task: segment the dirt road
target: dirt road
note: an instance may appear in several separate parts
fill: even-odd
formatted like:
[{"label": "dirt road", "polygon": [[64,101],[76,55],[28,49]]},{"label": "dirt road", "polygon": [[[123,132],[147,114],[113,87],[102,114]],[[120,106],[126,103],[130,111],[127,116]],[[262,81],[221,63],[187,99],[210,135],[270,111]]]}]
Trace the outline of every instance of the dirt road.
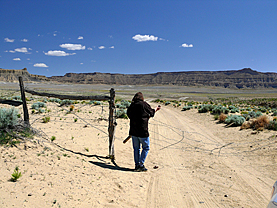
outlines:
[{"label": "dirt road", "polygon": [[[257,207],[265,207],[269,201],[271,188],[274,182],[271,178],[276,178],[276,168],[274,170],[276,145],[272,139],[267,139],[275,133],[269,132],[262,136],[252,135],[250,131],[239,131],[239,128],[226,128],[221,124],[216,124],[211,115],[198,113],[194,110],[183,112],[178,109],[163,107],[161,111],[157,113],[154,119],[150,121],[151,145],[151,151],[148,162],[160,167],[156,170],[151,172],[147,188],[146,198],[144,207]],[[265,145],[265,149],[251,151],[256,147]]]},{"label": "dirt road", "polygon": [[[115,147],[115,155],[116,159],[114,163],[106,157],[108,153],[107,119],[108,105],[95,106],[76,104],[74,113],[67,113],[68,107],[63,109],[52,103],[48,103],[45,115],[31,114],[32,127],[39,130],[40,134],[30,141],[15,148],[0,146],[0,165],[1,169],[0,182],[0,207],[89,207],[128,208],[132,207],[159,208],[193,208],[242,207],[255,208],[266,207],[270,197],[271,187],[277,178],[276,159],[275,155],[277,149],[276,132],[267,130],[257,133],[250,130],[239,131],[239,127],[226,128],[223,124],[217,124],[212,115],[198,113],[196,109],[186,111],[170,106],[164,106],[150,121],[150,151],[146,161],[147,172],[134,172],[132,142],[122,143],[128,134],[129,126],[129,119],[117,119]],[[16,165],[22,173],[22,177],[15,183],[9,180]],[[47,115],[51,118],[49,123],[42,123],[41,118]],[[49,141],[52,136],[56,138],[53,142]],[[158,104],[152,104],[153,108]]]}]

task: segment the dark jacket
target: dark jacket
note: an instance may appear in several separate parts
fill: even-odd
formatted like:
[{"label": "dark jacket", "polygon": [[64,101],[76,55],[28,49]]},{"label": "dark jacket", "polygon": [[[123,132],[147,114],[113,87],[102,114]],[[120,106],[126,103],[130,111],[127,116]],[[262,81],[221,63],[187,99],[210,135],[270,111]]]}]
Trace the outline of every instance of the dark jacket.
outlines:
[{"label": "dark jacket", "polygon": [[137,101],[132,102],[130,106],[127,110],[127,114],[130,120],[130,128],[129,135],[145,138],[145,137],[149,137],[148,126],[148,121],[150,117],[154,117],[155,113],[155,110],[151,108],[151,106],[147,103],[145,101],[139,100],[135,100]]}]

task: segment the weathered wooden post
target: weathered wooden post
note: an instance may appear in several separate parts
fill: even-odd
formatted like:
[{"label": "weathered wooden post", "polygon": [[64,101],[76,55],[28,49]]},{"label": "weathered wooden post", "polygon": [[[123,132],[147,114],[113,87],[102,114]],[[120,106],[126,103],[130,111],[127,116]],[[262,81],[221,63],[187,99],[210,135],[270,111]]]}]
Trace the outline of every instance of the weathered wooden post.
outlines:
[{"label": "weathered wooden post", "polygon": [[114,146],[114,136],[115,132],[116,122],[114,114],[115,106],[115,92],[113,88],[111,88],[110,93],[109,110],[109,125],[108,129],[109,135],[109,157],[113,160],[115,159]]},{"label": "weathered wooden post", "polygon": [[29,119],[29,115],[27,106],[25,94],[23,80],[21,76],[19,78],[19,82],[21,94],[21,98],[23,103],[24,121],[25,125],[28,127],[30,126]]}]

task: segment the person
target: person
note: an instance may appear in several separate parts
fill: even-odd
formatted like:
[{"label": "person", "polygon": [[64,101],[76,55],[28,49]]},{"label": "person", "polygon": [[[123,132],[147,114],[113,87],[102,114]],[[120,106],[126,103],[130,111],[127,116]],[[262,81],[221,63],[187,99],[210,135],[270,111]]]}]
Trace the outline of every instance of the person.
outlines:
[{"label": "person", "polygon": [[[136,172],[143,172],[147,171],[146,167],[144,165],[147,155],[150,149],[150,143],[148,127],[148,122],[150,117],[154,117],[156,111],[160,110],[161,107],[159,105],[156,109],[152,109],[150,105],[146,102],[145,103],[143,95],[140,91],[134,95],[134,96],[131,104],[127,110],[127,116],[129,117],[130,121],[130,126],[129,135],[132,135],[132,140],[134,153],[135,169]],[[140,151],[141,146],[142,147],[142,151]]]},{"label": "person", "polygon": [[271,197],[271,200],[268,205],[267,208],[277,208],[277,181],[276,181],[273,186]]}]

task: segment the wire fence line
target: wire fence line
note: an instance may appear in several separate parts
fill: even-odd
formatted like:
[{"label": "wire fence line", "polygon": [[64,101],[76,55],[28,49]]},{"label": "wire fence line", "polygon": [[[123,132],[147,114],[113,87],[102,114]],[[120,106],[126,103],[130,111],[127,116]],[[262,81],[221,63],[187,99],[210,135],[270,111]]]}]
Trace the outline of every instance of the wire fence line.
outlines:
[{"label": "wire fence line", "polygon": [[[193,151],[200,150],[209,154],[217,152],[219,156],[237,155],[238,154],[246,156],[252,156],[248,153],[253,153],[264,148],[272,146],[276,147],[276,136],[258,140],[260,146],[254,147],[257,143],[257,141],[239,142],[227,142],[223,144],[219,142],[214,139],[195,131],[186,131],[182,129],[167,124],[157,120],[153,118],[152,121],[154,122],[149,122],[150,126],[156,126],[165,128],[171,131],[177,135],[170,138],[151,130],[150,131],[157,135],[159,135],[165,142],[170,143],[166,146],[156,143],[161,147],[160,150],[163,150],[169,148],[176,148],[185,150],[189,150]],[[71,112],[67,109],[62,106],[58,106],[58,104],[54,102],[59,108],[63,109],[63,111],[69,112],[80,120],[86,125],[96,129],[108,136],[108,133],[102,129],[103,127],[108,128],[108,125],[96,125],[95,122],[99,120],[85,119],[81,115]],[[31,114],[32,125],[39,121],[47,115]],[[46,142],[50,142],[50,137],[41,129],[36,129],[42,139],[43,137]],[[59,109],[48,114],[56,118],[60,118],[55,114],[61,113]],[[11,96],[19,90],[12,90],[4,96]],[[67,122],[63,120],[61,121],[55,121],[57,122],[61,122],[69,124],[80,125],[79,123]],[[210,142],[205,142],[200,139],[193,139],[199,136]],[[80,104],[79,109],[82,109],[88,105],[86,104]],[[104,115],[104,107],[105,106],[101,105],[101,115]],[[252,146],[252,150],[244,150],[248,146]],[[103,118],[104,122],[109,120],[107,118]],[[177,146],[180,144],[184,144],[184,146]],[[208,148],[207,149],[207,145],[213,146]],[[38,140],[38,143],[43,141]],[[227,151],[233,151],[231,152],[225,152]],[[95,106],[89,106],[92,107],[97,107]],[[114,118],[116,117],[114,114]]]},{"label": "wire fence line", "polygon": [[[151,130],[149,131],[163,138],[163,140],[159,139],[159,142],[160,143],[154,143],[162,148],[159,149],[162,150],[169,148],[173,148],[195,151],[196,150],[200,150],[209,154],[213,153],[217,151],[218,156],[234,156],[238,155],[249,156],[254,156],[254,151],[255,152],[264,148],[268,147],[272,147],[277,148],[276,135],[254,141],[242,142],[227,142],[223,144],[198,132],[192,132],[183,130],[174,126],[169,125],[155,119],[151,119],[157,123],[153,124],[151,121],[150,125],[166,128],[168,129],[164,131],[172,130],[171,131],[176,134],[176,139],[174,135],[169,138],[155,131]],[[194,138],[187,135],[195,135],[201,136],[210,141],[211,142],[204,142],[201,140],[192,139]],[[163,141],[169,143],[167,146],[161,146],[160,141]],[[214,145],[214,147],[207,148],[207,145]],[[175,147],[179,144],[183,144],[186,146],[179,146]],[[249,147],[253,148],[250,150],[244,150]],[[253,147],[256,145],[261,145],[257,147]],[[225,153],[221,151],[225,150]],[[248,153],[253,153],[252,155]],[[267,154],[262,154],[265,156]],[[226,152],[227,151],[232,151],[230,152]],[[274,153],[270,154],[271,155]]]}]

